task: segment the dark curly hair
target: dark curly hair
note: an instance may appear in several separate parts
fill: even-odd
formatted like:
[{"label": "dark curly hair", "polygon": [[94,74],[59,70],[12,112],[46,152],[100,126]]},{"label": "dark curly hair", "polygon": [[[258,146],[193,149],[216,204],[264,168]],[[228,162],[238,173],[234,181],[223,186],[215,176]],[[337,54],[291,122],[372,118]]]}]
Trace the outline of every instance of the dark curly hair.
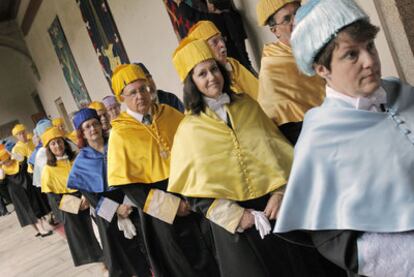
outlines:
[{"label": "dark curly hair", "polygon": [[[205,111],[205,103],[203,98],[203,94],[198,89],[192,78],[193,70],[191,70],[187,76],[184,81],[184,87],[183,89],[184,93],[183,97],[185,109],[191,111],[192,114],[199,115],[200,113]],[[232,97],[234,93],[230,88],[231,82],[229,74],[223,65],[216,61],[219,69],[223,77],[224,82],[223,87],[223,92],[228,93],[232,101],[233,99]]]},{"label": "dark curly hair", "polygon": [[[57,160],[56,156],[52,153],[48,144],[46,147],[47,165],[54,167],[57,165]],[[73,151],[72,151],[71,147],[65,138],[62,138],[64,142],[64,153],[69,157],[67,158],[71,161],[75,159],[76,155],[77,154]]]}]

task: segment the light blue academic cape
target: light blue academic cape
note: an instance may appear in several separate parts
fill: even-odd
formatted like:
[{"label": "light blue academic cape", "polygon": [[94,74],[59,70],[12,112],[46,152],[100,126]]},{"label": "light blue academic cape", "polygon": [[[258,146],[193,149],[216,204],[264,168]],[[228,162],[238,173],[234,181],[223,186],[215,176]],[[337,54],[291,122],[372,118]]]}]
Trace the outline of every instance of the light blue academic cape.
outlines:
[{"label": "light blue academic cape", "polygon": [[383,81],[382,86],[387,93],[387,112],[382,113],[357,110],[341,100],[328,97],[320,107],[312,109],[306,114],[301,135],[296,145],[292,170],[274,232],[286,232],[294,230],[357,230],[371,232],[402,232],[414,229],[414,88],[398,81]]}]

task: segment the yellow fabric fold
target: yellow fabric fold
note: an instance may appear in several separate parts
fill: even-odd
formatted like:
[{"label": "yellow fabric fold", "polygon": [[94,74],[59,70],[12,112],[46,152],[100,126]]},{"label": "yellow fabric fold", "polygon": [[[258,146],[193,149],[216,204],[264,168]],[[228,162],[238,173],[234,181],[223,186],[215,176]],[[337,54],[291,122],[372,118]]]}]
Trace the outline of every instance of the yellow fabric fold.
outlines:
[{"label": "yellow fabric fold", "polygon": [[74,131],[71,132],[66,134],[65,137],[70,140],[75,144],[77,145],[78,141],[77,133],[75,129]]},{"label": "yellow fabric fold", "polygon": [[178,210],[181,199],[173,194],[157,189],[151,189],[144,205],[143,211],[148,214],[161,220],[169,224],[172,224],[175,218],[176,214]]},{"label": "yellow fabric fold", "polygon": [[222,199],[216,199],[212,204],[208,210],[206,217],[211,221],[227,230],[229,232],[233,234],[235,233],[242,217],[244,212],[244,208],[243,208],[233,201]]},{"label": "yellow fabric fold", "polygon": [[272,122],[263,112],[258,103],[245,94],[233,95],[233,102],[226,107],[233,129],[229,128],[226,123],[218,119],[216,115],[209,109],[197,116],[187,114],[177,130],[172,151],[171,167],[168,191],[179,193],[190,197],[213,198],[219,198],[238,201],[243,201],[260,197],[275,190],[287,183],[293,157],[293,150],[291,146]]},{"label": "yellow fabric fold", "polygon": [[263,50],[260,73],[259,74],[259,84],[258,101],[265,112],[278,126],[286,123],[303,121],[304,115],[308,110],[321,104],[325,96],[325,81],[318,76],[309,77],[300,73],[297,67],[290,47],[280,42],[265,45]]},{"label": "yellow fabric fold", "polygon": [[5,175],[14,175],[18,173],[20,169],[20,165],[18,161],[14,160],[12,160],[12,163],[9,165],[7,166],[3,164],[1,168],[3,169]]},{"label": "yellow fabric fold", "polygon": [[239,93],[246,93],[250,95],[254,100],[257,100],[258,90],[259,85],[258,80],[249,70],[242,65],[237,60],[232,58],[228,58],[227,60],[231,66],[232,70],[230,73],[231,81],[231,88],[234,92]]},{"label": "yellow fabric fold", "polygon": [[52,167],[53,166],[46,165],[43,169],[41,177],[41,191],[45,193],[50,193],[60,194],[76,192],[78,190],[68,189],[67,186],[67,180],[72,167],[72,162],[66,159],[64,160],[58,160],[56,166]]},{"label": "yellow fabric fold", "polygon": [[112,128],[108,144],[108,182],[109,186],[116,186],[125,185],[133,183],[142,183],[149,184],[167,179],[169,175],[170,167],[170,152],[176,130],[183,117],[181,113],[168,106],[163,104],[152,106],[153,120],[152,124],[148,126],[143,124],[124,112],[111,122]]},{"label": "yellow fabric fold", "polygon": [[35,147],[31,141],[29,141],[26,143],[19,141],[18,141],[12,150],[12,153],[18,154],[22,156],[27,159],[29,158],[33,151],[34,151]]},{"label": "yellow fabric fold", "polygon": [[[19,141],[16,144],[13,148],[12,151],[12,153],[20,155],[26,159],[26,161],[27,161],[34,150],[35,148],[34,144],[30,140],[26,143]],[[29,163],[27,170],[28,173],[33,173],[33,168]]]}]

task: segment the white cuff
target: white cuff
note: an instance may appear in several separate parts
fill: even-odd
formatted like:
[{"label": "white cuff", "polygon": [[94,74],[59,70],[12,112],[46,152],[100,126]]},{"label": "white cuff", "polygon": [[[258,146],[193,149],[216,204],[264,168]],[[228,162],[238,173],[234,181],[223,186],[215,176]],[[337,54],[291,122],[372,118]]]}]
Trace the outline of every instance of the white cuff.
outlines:
[{"label": "white cuff", "polygon": [[178,197],[170,193],[168,193],[158,189],[151,189],[146,200],[143,210],[144,212],[165,222],[172,224],[175,218],[176,214],[178,210],[181,199]]},{"label": "white cuff", "polygon": [[110,199],[105,197],[101,197],[96,207],[96,214],[101,217],[105,219],[106,221],[111,222],[120,204]]},{"label": "white cuff", "polygon": [[222,227],[234,235],[239,224],[244,212],[244,208],[240,207],[236,202],[228,200],[222,199],[216,199],[209,208],[206,216],[209,220]]}]

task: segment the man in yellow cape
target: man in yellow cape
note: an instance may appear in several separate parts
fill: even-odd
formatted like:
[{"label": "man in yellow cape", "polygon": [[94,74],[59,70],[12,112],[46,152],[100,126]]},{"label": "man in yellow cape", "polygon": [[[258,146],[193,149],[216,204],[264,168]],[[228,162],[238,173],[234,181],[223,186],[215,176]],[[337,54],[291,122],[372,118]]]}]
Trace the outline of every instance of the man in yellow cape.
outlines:
[{"label": "man in yellow cape", "polygon": [[[119,101],[126,104],[127,109],[111,122],[112,126],[108,144],[108,185],[121,188],[135,206],[141,211],[141,226],[142,232],[155,275],[182,276],[215,276],[210,270],[215,270],[214,265],[209,260],[213,261],[200,239],[200,217],[196,214],[190,212],[188,204],[178,196],[166,191],[168,182],[170,167],[170,152],[176,130],[184,115],[172,107],[162,104],[153,104],[148,80],[140,67],[134,64],[124,64],[116,68],[112,77],[112,88]],[[203,266],[195,266],[202,261]],[[179,242],[176,237],[181,237]]]},{"label": "man in yellow cape", "polygon": [[296,11],[300,6],[300,1],[296,0],[260,0],[256,6],[258,22],[261,26],[268,25],[272,33],[276,36],[277,40],[264,46],[262,54],[261,65],[259,76],[259,90],[257,100],[265,112],[275,123],[292,144],[295,144],[300,133],[305,112],[312,108],[321,104],[325,95],[325,83],[321,77],[309,77],[301,73],[298,69],[292,53],[290,42],[290,38],[293,26],[293,21]]},{"label": "man in yellow cape", "polygon": [[215,57],[215,59],[225,67],[229,73],[231,80],[231,89],[237,93],[246,93],[256,100],[258,93],[258,79],[245,67],[235,59],[227,56],[227,52],[226,45],[219,30],[217,28],[211,21],[204,21],[206,20],[198,22],[189,30],[188,37],[192,39],[201,39],[207,42],[211,50]]},{"label": "man in yellow cape", "polygon": [[[13,147],[12,152],[15,156],[16,159],[20,162],[24,161],[28,162],[27,161],[32,153],[34,151],[35,147],[32,141],[28,139],[26,128],[23,124],[16,124],[12,130],[12,134],[17,140],[17,144]],[[30,164],[27,169],[28,172],[32,174],[33,172],[33,168]]]}]

